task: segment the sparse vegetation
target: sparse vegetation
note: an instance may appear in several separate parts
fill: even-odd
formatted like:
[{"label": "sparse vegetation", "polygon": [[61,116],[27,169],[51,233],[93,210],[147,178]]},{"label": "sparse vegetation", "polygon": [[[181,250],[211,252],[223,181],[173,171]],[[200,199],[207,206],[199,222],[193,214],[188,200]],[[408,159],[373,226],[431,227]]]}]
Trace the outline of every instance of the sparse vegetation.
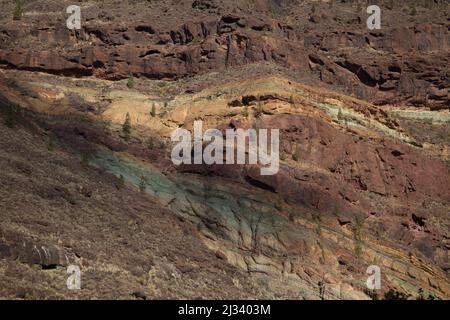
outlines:
[{"label": "sparse vegetation", "polygon": [[417,295],[416,300],[436,300],[436,297],[430,293],[428,291],[428,295],[427,296],[422,288],[419,288],[418,293],[418,297]]},{"label": "sparse vegetation", "polygon": [[407,300],[410,296],[411,295],[392,289],[391,289],[385,293],[383,299],[386,300]]},{"label": "sparse vegetation", "polygon": [[156,116],[156,110],[155,103],[153,103],[152,106],[150,114],[153,118],[154,117]]},{"label": "sparse vegetation", "polygon": [[86,152],[83,152],[82,155],[81,162],[82,166],[86,168],[87,167],[89,166],[90,155]]}]

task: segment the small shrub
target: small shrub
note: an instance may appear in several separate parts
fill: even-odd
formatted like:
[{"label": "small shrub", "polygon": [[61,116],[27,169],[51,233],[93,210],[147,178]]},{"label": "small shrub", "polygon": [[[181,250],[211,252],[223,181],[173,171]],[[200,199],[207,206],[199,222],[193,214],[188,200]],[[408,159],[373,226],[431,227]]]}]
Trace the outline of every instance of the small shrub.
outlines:
[{"label": "small shrub", "polygon": [[135,85],[135,81],[134,78],[132,74],[130,74],[130,75],[127,82],[127,87],[131,89],[132,87],[133,89]]}]

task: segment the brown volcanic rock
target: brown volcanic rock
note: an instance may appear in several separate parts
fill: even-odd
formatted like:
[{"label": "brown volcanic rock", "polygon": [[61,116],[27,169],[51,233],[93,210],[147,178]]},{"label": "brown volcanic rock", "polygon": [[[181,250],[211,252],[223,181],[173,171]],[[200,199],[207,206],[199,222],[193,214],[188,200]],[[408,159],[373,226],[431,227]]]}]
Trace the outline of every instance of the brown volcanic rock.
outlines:
[{"label": "brown volcanic rock", "polygon": [[[347,132],[317,117],[291,114],[287,115],[262,115],[261,128],[280,128],[281,140],[280,152],[292,157],[298,151],[302,167],[297,167],[292,163],[288,166],[281,165],[279,174],[271,176],[262,176],[258,166],[218,165],[209,166],[197,165],[183,165],[180,171],[205,173],[246,180],[257,186],[280,194],[289,202],[296,202],[324,211],[330,212],[334,209],[331,204],[340,201],[347,211],[368,214],[373,210],[358,192],[370,193],[401,202],[421,204],[433,199],[448,203],[450,199],[450,190],[447,188],[450,174],[448,168],[440,161],[425,155],[415,148],[390,138],[371,139]],[[332,194],[333,190],[347,190],[342,194]]]},{"label": "brown volcanic rock", "polygon": [[[336,5],[336,19],[326,19],[325,6],[317,5],[315,16],[320,17],[313,30],[308,22],[298,18],[293,23],[287,9],[290,5],[278,7],[270,1],[260,1],[254,13],[248,14],[242,7],[229,14],[215,2],[192,2],[191,19],[176,18],[169,24],[160,17],[153,21],[135,21],[118,24],[114,21],[99,21],[89,17],[80,30],[75,32],[66,29],[64,19],[53,21],[45,15],[41,21],[9,23],[2,27],[2,43],[0,51],[0,63],[7,67],[78,76],[94,75],[101,78],[117,80],[125,78],[132,74],[153,79],[174,79],[259,62],[269,62],[290,68],[295,75],[314,74],[325,83],[342,88],[346,92],[379,104],[407,103],[445,109],[449,104],[449,76],[446,67],[449,63],[450,34],[440,17],[435,23],[423,22],[420,18],[413,26],[407,21],[396,20],[395,13],[384,12],[383,21],[389,26],[374,31],[366,30],[365,21],[358,15],[350,15],[346,9],[346,4]],[[271,17],[266,12],[271,10],[279,14]],[[350,21],[348,26],[342,25],[342,21]],[[284,18],[292,22],[286,24]]]},{"label": "brown volcanic rock", "polygon": [[[370,225],[370,233],[375,236],[386,234],[403,245],[411,245],[444,268],[449,264],[441,250],[442,244],[449,235],[447,230],[441,228],[441,223],[446,224],[448,219],[448,212],[444,205],[450,203],[450,191],[448,187],[450,176],[448,168],[441,162],[423,154],[417,149],[390,138],[371,138],[351,133],[318,117],[295,114],[283,114],[279,115],[262,115],[260,124],[261,128],[280,128],[281,141],[280,152],[290,158],[300,149],[298,163],[290,160],[281,164],[279,174],[262,176],[258,165],[211,165],[184,165],[178,168],[180,172],[222,177],[268,191],[281,197],[287,204],[311,209],[315,212],[320,212],[323,218],[334,219],[334,225],[345,226],[361,219]],[[236,127],[248,128],[247,124],[235,122]],[[444,207],[434,207],[433,203],[442,203]]]},{"label": "brown volcanic rock", "polygon": [[[191,189],[188,197],[155,194],[166,205],[183,213],[182,217],[197,224],[197,230],[218,258],[253,273],[294,275],[313,284],[326,277],[328,283],[344,282],[351,275],[363,280],[366,263],[380,262],[389,277],[393,275],[411,287],[406,292],[415,292],[417,285],[448,297],[448,213],[450,172],[444,164],[425,155],[422,149],[414,148],[398,138],[403,128],[383,110],[362,102],[345,99],[334,105],[363,115],[367,126],[334,122],[317,109],[319,105],[328,103],[330,96],[317,92],[321,99],[312,102],[315,112],[302,105],[311,97],[303,89],[279,87],[276,81],[266,83],[263,91],[233,98],[226,102],[214,97],[233,95],[236,88],[195,96],[184,95],[172,100],[168,111],[176,113],[181,100],[192,119],[213,118],[210,124],[225,123],[244,128],[251,127],[252,114],[238,115],[243,104],[253,112],[258,99],[264,102],[264,112],[259,113],[261,127],[281,129],[283,161],[278,176],[261,176],[259,166],[183,166],[177,169],[206,189]],[[307,23],[284,23],[278,15],[268,15],[272,2],[261,0],[262,12],[248,14],[241,8],[225,13],[216,1],[194,1],[191,8],[202,13],[185,20],[140,20],[118,24],[113,14],[103,22],[89,20],[80,32],[70,32],[62,27],[33,27],[24,23],[7,26],[1,36],[0,62],[6,67],[41,71],[76,76],[94,75],[99,78],[118,80],[133,75],[155,79],[175,79],[252,63],[267,62],[289,68],[291,77],[309,74],[332,86],[379,104],[404,102],[444,109],[448,104],[448,30],[441,24],[420,23],[371,32],[357,27],[365,22],[360,16],[328,17],[319,12]],[[107,132],[82,121],[62,121],[42,126],[61,140],[63,144],[81,152],[85,143],[90,142],[149,161],[170,178],[178,176],[162,150],[149,150],[142,140],[146,133],[134,127],[132,140],[125,141],[116,133]],[[60,200],[70,208],[83,203],[71,188],[55,188],[51,185],[40,188],[35,194],[46,201]],[[180,111],[180,120],[162,113],[150,121],[150,127],[160,121],[169,127],[189,124]],[[47,110],[58,107],[61,101],[56,99],[59,88],[62,96],[75,89],[59,77],[53,77],[58,86]],[[359,223],[364,224],[363,256],[359,257],[353,248]],[[142,94],[151,81],[142,82],[137,91],[113,92],[125,100]],[[39,263],[33,243],[26,245],[24,262]],[[220,110],[222,102],[230,108],[221,113],[204,104],[206,113],[194,104],[203,99]],[[217,199],[217,207],[193,201],[197,194]],[[1,243],[0,252],[7,258],[13,257],[11,246]],[[5,88],[12,98],[24,95],[20,88]],[[68,98],[70,107],[82,112],[91,112],[82,105],[76,105]],[[23,98],[31,105],[38,104],[29,90]],[[228,202],[238,205],[228,212],[219,205]],[[291,92],[300,93],[302,102],[296,103],[297,97],[287,98]],[[372,125],[372,120],[384,126],[380,133]],[[89,189],[86,197],[98,200],[98,196]],[[17,171],[32,172],[21,164]],[[102,110],[91,115],[102,118]],[[270,218],[258,227],[259,219]],[[124,229],[125,223],[120,220],[118,229]],[[111,88],[103,87],[106,98]],[[245,86],[252,87],[256,82],[249,81]],[[131,100],[140,107],[142,100]],[[13,37],[21,38],[16,42],[10,42]],[[92,83],[107,83],[92,79]],[[85,81],[73,81],[78,86]],[[116,89],[123,84],[110,85]],[[330,99],[340,100],[337,94]],[[17,75],[30,73],[10,72]]]}]

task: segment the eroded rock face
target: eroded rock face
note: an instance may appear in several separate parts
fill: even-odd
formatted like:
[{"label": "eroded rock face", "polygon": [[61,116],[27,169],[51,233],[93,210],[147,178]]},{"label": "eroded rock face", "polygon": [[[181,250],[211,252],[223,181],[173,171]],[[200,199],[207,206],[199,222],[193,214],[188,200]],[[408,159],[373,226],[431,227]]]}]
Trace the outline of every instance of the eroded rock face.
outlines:
[{"label": "eroded rock face", "polygon": [[[40,112],[30,116],[47,132],[51,132],[68,149],[92,156],[92,164],[139,187],[143,176],[148,182],[145,190],[187,225],[196,225],[196,232],[217,259],[254,274],[265,274],[275,281],[291,281],[305,290],[309,298],[320,298],[318,283],[326,283],[328,298],[367,298],[364,288],[353,284],[364,279],[367,266],[375,261],[383,270],[384,291],[393,288],[413,294],[421,287],[444,299],[449,296],[448,259],[450,180],[449,168],[439,158],[429,156],[388,113],[389,108],[379,108],[377,104],[408,104],[442,109],[448,107],[448,66],[449,32],[439,15],[433,23],[421,20],[413,24],[396,25],[392,17],[402,12],[396,10],[386,15],[387,28],[374,32],[366,30],[363,15],[338,10],[333,18],[320,3],[315,12],[304,16],[291,15],[279,1],[257,0],[258,10],[250,13],[239,6],[233,10],[225,10],[226,1],[203,0],[179,4],[187,13],[169,17],[137,18],[118,23],[114,14],[101,13],[101,21],[89,17],[80,32],[66,30],[63,20],[53,21],[47,16],[36,26],[28,15],[21,22],[7,23],[0,30],[0,64],[5,68],[44,72],[70,76],[66,78],[13,70],[2,70],[0,87],[5,98]],[[207,128],[275,128],[281,131],[281,166],[278,175],[262,176],[258,165],[185,165],[176,168],[168,158],[167,145],[154,138],[167,141],[171,131],[180,127],[191,129],[194,120],[203,120]],[[0,238],[0,256],[46,267],[66,265],[67,255],[60,247],[16,235]],[[154,81],[143,81],[137,90],[97,79],[120,80],[131,74],[142,78],[190,82],[179,91],[155,87]],[[50,185],[35,191],[44,200],[64,199],[72,207],[84,202],[72,184],[65,188]],[[164,259],[156,259],[150,275],[167,280],[178,279],[183,270]],[[193,88],[211,88],[210,77],[225,70],[234,72],[228,84],[197,92]],[[261,65],[277,66],[277,72],[286,72],[290,77],[265,78]],[[362,101],[319,88],[306,88],[292,79],[358,96]],[[133,131],[129,139],[122,134],[122,123],[127,113],[131,114]],[[242,73],[239,67],[253,65],[263,80]],[[85,198],[96,197],[91,189],[82,192]],[[151,115],[150,107],[157,102],[158,115]],[[73,78],[93,75],[96,79],[81,81]],[[31,168],[21,165],[16,170],[30,172]],[[209,77],[196,77],[189,81],[184,78],[205,74]],[[338,119],[342,108],[346,119]]]},{"label": "eroded rock face", "polygon": [[311,20],[295,17],[295,9],[304,15],[309,9],[307,2],[296,8],[287,3],[291,13],[269,1],[260,1],[252,15],[239,7],[229,14],[215,2],[193,1],[189,20],[184,22],[182,18],[174,16],[169,24],[162,16],[156,17],[150,22],[143,17],[119,23],[102,17],[96,19],[90,16],[79,31],[68,30],[63,19],[55,21],[45,15],[37,21],[27,17],[23,21],[3,24],[1,31],[0,62],[3,67],[43,71],[58,74],[76,76],[92,76],[114,80],[126,78],[131,74],[152,79],[175,79],[249,64],[265,62],[289,68],[292,73],[303,76],[308,73],[323,82],[351,94],[378,104],[398,104],[405,103],[436,108],[445,108],[449,106],[448,53],[450,46],[450,35],[444,19],[433,10],[449,9],[443,3],[435,4],[436,8],[426,10],[426,14],[433,17],[433,23],[406,15],[400,24],[397,14],[403,14],[400,8],[383,11],[383,29],[374,31],[366,30],[365,19],[360,13],[349,14],[348,4],[336,4],[333,20],[329,15],[328,5],[317,5]]},{"label": "eroded rock face", "polygon": [[[318,117],[292,115],[263,115],[260,122],[261,128],[280,128],[282,144],[280,152],[289,159],[298,154],[299,158],[288,164],[282,164],[278,174],[271,176],[261,175],[259,166],[216,166],[184,165],[180,171],[208,175],[214,175],[237,181],[244,181],[250,185],[273,194],[273,198],[280,197],[288,204],[308,208],[321,213],[323,217],[331,217],[336,225],[354,224],[358,217],[368,221],[374,234],[382,232],[390,235],[406,245],[413,245],[426,256],[436,258],[444,268],[448,263],[447,258],[441,259],[440,246],[449,233],[442,229],[438,234],[430,235],[431,229],[437,231],[438,225],[425,227],[425,220],[432,215],[430,208],[431,202],[450,203],[450,193],[447,187],[450,175],[448,168],[440,161],[421,154],[418,150],[389,138],[371,139],[343,131]],[[445,208],[437,209],[433,213],[445,222]]]},{"label": "eroded rock face", "polygon": [[[402,128],[384,109],[330,91],[315,89],[277,77],[234,82],[200,92],[183,94],[172,99],[170,107],[162,105],[157,117],[149,114],[151,103],[143,105],[143,101],[159,98],[135,91],[131,96],[129,89],[109,88],[111,83],[95,80],[81,88],[66,78],[18,71],[4,71],[5,81],[1,86],[6,96],[30,108],[42,107],[53,120],[43,118],[37,123],[57,137],[59,143],[79,152],[86,152],[85,143],[100,147],[92,150],[92,165],[118,176],[122,175],[131,184],[139,187],[142,176],[147,181],[146,192],[187,224],[193,224],[200,237],[218,259],[253,274],[264,275],[276,281],[290,281],[304,288],[309,298],[319,298],[317,284],[321,281],[327,284],[327,298],[367,298],[363,288],[350,283],[366,278],[365,269],[375,261],[383,270],[383,290],[395,289],[415,295],[420,287],[439,297],[448,297],[448,252],[446,244],[448,237],[449,170],[442,161],[427,155],[403,134]],[[204,121],[204,130],[214,127],[223,130],[229,128],[280,128],[281,167],[276,176],[262,176],[259,166],[241,165],[187,165],[176,167],[171,162],[167,150],[157,144],[156,137],[166,138],[172,130],[181,126],[191,131],[194,119]],[[37,194],[45,199],[60,198],[72,207],[84,202],[68,184],[67,189],[41,188]],[[94,105],[106,96],[112,100],[103,109],[93,112],[78,106],[86,104],[83,94],[89,97],[89,104]],[[133,133],[128,141],[121,134],[122,120],[127,112],[131,113]],[[107,131],[100,123],[114,113],[115,121]],[[346,120],[327,112],[327,108],[343,110]],[[31,243],[30,252],[32,261],[37,253]],[[80,95],[76,104],[69,98],[75,93]],[[57,107],[63,112],[51,115]],[[150,148],[147,143],[149,138],[154,139]],[[31,171],[21,165],[18,170]],[[29,117],[41,119],[37,113]],[[120,108],[113,107],[120,100]]]},{"label": "eroded rock face", "polygon": [[43,268],[55,268],[59,266],[67,266],[73,259],[72,255],[68,253],[63,249],[57,245],[31,240],[21,234],[0,230],[0,234],[2,237],[0,243],[0,258],[6,258],[15,260],[32,265],[39,265]]}]

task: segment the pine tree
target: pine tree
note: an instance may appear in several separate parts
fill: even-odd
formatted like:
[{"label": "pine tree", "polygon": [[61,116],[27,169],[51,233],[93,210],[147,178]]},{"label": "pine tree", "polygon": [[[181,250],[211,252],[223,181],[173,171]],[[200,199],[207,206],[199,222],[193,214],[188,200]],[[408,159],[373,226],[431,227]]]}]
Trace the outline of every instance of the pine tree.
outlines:
[{"label": "pine tree", "polygon": [[249,114],[248,110],[248,106],[246,105],[245,105],[242,111],[242,115],[246,118],[247,118]]},{"label": "pine tree", "polygon": [[139,189],[141,192],[145,192],[147,183],[145,177],[143,176],[141,176],[139,185]]},{"label": "pine tree", "polygon": [[155,117],[156,115],[156,108],[154,103],[153,102],[151,112],[150,113],[152,117]]},{"label": "pine tree", "polygon": [[124,136],[126,140],[129,140],[131,132],[131,118],[129,113],[127,112],[124,123],[123,124],[122,129]]},{"label": "pine tree", "polygon": [[22,16],[23,9],[22,8],[22,0],[16,0],[16,5],[13,14],[13,20],[21,20]]},{"label": "pine tree", "polygon": [[344,117],[343,116],[342,110],[340,107],[338,113],[337,117],[339,121],[342,121]]},{"label": "pine tree", "polygon": [[53,151],[55,150],[55,141],[53,137],[50,137],[47,147],[48,151],[52,152]]},{"label": "pine tree", "polygon": [[82,155],[81,163],[84,168],[87,168],[89,165],[89,159],[90,157],[88,153],[86,152],[85,151]]},{"label": "pine tree", "polygon": [[124,188],[125,186],[125,180],[123,175],[121,173],[119,179],[119,180],[117,184],[117,189],[119,189],[119,190]]},{"label": "pine tree", "polygon": [[15,110],[13,106],[8,106],[6,112],[6,116],[4,122],[7,127],[11,129],[12,129],[15,127],[16,121],[16,114]]}]

